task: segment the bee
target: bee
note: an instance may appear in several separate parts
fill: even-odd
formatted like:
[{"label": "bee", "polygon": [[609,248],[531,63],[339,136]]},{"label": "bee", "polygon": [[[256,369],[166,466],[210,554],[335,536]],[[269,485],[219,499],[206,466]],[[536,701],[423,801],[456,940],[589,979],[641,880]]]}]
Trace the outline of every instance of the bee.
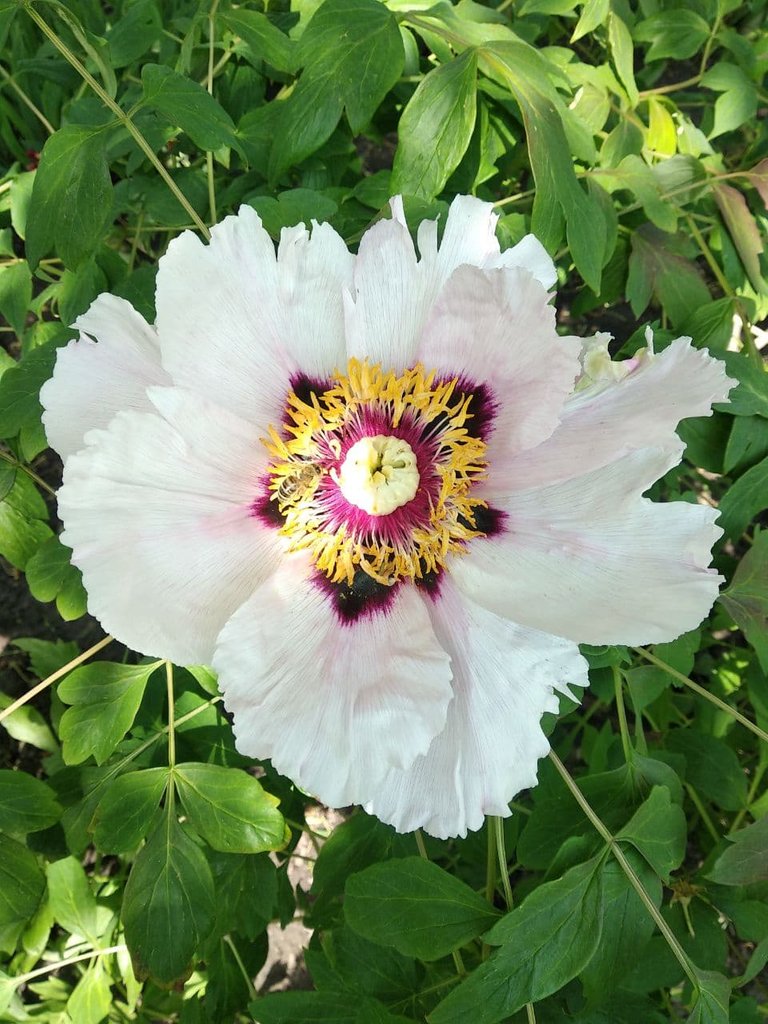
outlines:
[{"label": "bee", "polygon": [[291,472],[283,477],[274,492],[273,497],[281,507],[285,505],[295,504],[303,497],[313,490],[323,474],[324,470],[320,466],[310,463],[297,463],[296,468]]}]

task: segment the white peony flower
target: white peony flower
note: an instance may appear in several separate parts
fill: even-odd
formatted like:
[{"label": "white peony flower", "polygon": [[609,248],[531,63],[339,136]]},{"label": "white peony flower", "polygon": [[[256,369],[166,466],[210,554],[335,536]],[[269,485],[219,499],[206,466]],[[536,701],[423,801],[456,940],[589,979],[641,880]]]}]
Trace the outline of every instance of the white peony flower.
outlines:
[{"label": "white peony flower", "polygon": [[539,719],[558,708],[557,695],[587,684],[586,665],[576,645],[665,642],[696,626],[714,602],[721,578],[707,566],[718,530],[712,508],[687,503],[653,504],[642,493],[680,459],[683,447],[674,432],[681,417],[705,415],[731,388],[720,363],[681,339],[615,373],[573,337],[558,337],[548,290],[556,280],[553,263],[533,236],[501,254],[490,204],[459,196],[450,209],[440,246],[434,221],[419,225],[417,256],[400,204],[364,234],[356,257],[327,224],[284,229],[277,252],[254,210],[246,207],[214,228],[208,246],[188,231],[172,241],[159,267],[155,328],[122,299],[102,294],[76,323],[82,335],[59,352],[55,372],[41,393],[47,435],[66,463],[58,504],[75,564],[81,568],[91,611],[109,632],[137,651],[183,664],[213,663],[233,721],[238,748],[249,757],[271,758],[276,768],[329,805],[359,803],[403,832],[419,827],[441,838],[480,828],[485,814],[507,815],[510,798],[536,781],[537,762],[549,749]]}]

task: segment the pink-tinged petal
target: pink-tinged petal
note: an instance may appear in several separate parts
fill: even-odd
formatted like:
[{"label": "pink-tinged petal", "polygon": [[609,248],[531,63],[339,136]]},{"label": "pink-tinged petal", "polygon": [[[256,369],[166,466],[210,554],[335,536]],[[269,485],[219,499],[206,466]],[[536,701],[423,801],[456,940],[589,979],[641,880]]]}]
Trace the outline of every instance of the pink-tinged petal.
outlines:
[{"label": "pink-tinged petal", "polygon": [[679,338],[659,355],[643,361],[623,379],[595,385],[575,393],[564,405],[561,424],[552,436],[540,447],[498,464],[488,481],[487,494],[492,501],[499,501],[511,493],[567,480],[603,466],[627,453],[641,448],[656,447],[677,450],[680,442],[674,431],[682,418],[711,414],[712,403],[724,401],[735,383],[726,376],[723,363],[692,347],[689,338]]},{"label": "pink-tinged petal", "polygon": [[217,634],[232,613],[274,569],[282,552],[278,533],[262,525],[250,507],[264,468],[264,451],[255,428],[228,411],[180,388],[149,389],[159,414],[117,413],[106,430],[90,433],[87,448],[66,460],[63,486],[58,495],[59,509],[65,528],[61,539],[73,549],[73,561],[82,570],[90,612],[119,640],[139,652],[183,664],[210,663]]},{"label": "pink-tinged petal", "polygon": [[513,453],[538,445],[554,431],[560,420],[561,411],[579,370],[580,340],[558,336],[555,329],[555,312],[544,287],[524,269],[488,270],[465,266],[456,270],[443,290],[428,321],[417,354],[419,361],[446,377],[459,376],[471,392],[473,383],[486,386],[494,412],[488,450],[489,475]]},{"label": "pink-tinged petal", "polygon": [[106,293],[99,296],[74,325],[81,333],[79,338],[58,350],[54,374],[41,388],[40,400],[44,410],[43,422],[50,445],[65,459],[84,446],[83,436],[92,428],[104,428],[119,410],[148,411],[152,408],[145,391],[149,386],[166,384],[171,381],[160,364],[160,354],[156,332],[126,300]]},{"label": "pink-tinged petal", "polygon": [[291,378],[299,374],[327,376],[345,363],[343,308],[343,293],[351,284],[352,259],[340,237],[327,225],[315,226],[311,235],[302,226],[284,231],[278,255],[255,210],[244,205],[236,216],[227,217],[212,229],[210,243],[206,245],[189,231],[174,239],[159,264],[157,300],[157,324],[163,363],[177,384],[211,396],[220,404],[262,428],[279,420]]},{"label": "pink-tinged petal", "polygon": [[495,537],[473,543],[467,555],[455,558],[449,569],[462,592],[497,613],[534,628],[545,629],[578,642],[594,644],[640,644],[670,641],[699,624],[712,606],[723,578],[708,567],[712,545],[722,532],[715,524],[717,511],[705,506],[680,502],[655,504],[640,495],[680,459],[681,445],[675,453],[655,448],[634,452],[605,467],[552,486],[515,493],[503,504],[505,530]]},{"label": "pink-tinged petal", "polygon": [[249,756],[271,759],[276,769],[327,804],[337,807],[360,801],[376,787],[389,766],[408,767],[443,727],[451,694],[449,658],[436,639],[426,609],[413,587],[400,587],[386,606],[343,626],[325,590],[307,577],[307,559],[294,555],[241,606],[222,630],[213,661],[228,710],[233,713],[237,749]]},{"label": "pink-tinged petal", "polygon": [[427,600],[437,638],[451,656],[454,695],[444,730],[433,740],[428,751],[405,770],[391,769],[365,808],[402,832],[420,828],[441,839],[481,828],[486,814],[508,816],[508,804],[518,791],[536,784],[537,762],[550,748],[539,724],[543,712],[557,712],[559,704],[555,691],[568,692],[568,686],[587,685],[586,665],[575,644],[510,622],[462,596],[448,578],[443,580],[436,600]]},{"label": "pink-tinged petal", "polygon": [[412,362],[427,319],[437,298],[456,269],[465,265],[487,268],[525,268],[547,288],[556,280],[554,265],[537,239],[528,236],[511,249],[502,254],[494,232],[498,217],[491,204],[469,196],[457,196],[451,204],[441,242],[438,246],[436,221],[423,221],[418,228],[419,259],[407,228],[400,196],[391,200],[392,219],[380,221],[365,233],[361,241],[355,266],[353,290],[347,305],[347,342],[349,355],[381,364],[385,368],[400,371]]}]

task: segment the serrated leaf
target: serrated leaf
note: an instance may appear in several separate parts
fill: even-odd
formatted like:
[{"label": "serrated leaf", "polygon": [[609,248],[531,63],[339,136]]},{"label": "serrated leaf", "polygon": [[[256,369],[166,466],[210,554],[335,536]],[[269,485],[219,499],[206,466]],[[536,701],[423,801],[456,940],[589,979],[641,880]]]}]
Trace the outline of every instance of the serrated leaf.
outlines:
[{"label": "serrated leaf", "polygon": [[92,824],[95,845],[102,851],[109,853],[125,853],[135,849],[150,829],[154,814],[158,807],[169,779],[169,768],[159,767],[125,773],[110,783],[96,810]]},{"label": "serrated leaf", "polygon": [[300,162],[328,139],[345,109],[353,133],[360,133],[399,77],[404,63],[403,44],[396,19],[385,5],[374,0],[326,0],[315,12],[301,37],[299,61],[304,70],[291,96],[281,105],[280,129],[275,138],[270,156],[269,171],[271,179],[277,178],[290,166]]},{"label": "serrated leaf", "polygon": [[293,40],[281,31],[261,12],[241,8],[219,13],[218,18],[226,28],[242,39],[255,59],[264,61],[280,71],[291,73],[296,69],[298,55],[296,45]]},{"label": "serrated leaf", "polygon": [[687,831],[685,814],[679,805],[671,801],[669,790],[663,786],[654,786],[648,797],[625,826],[617,833],[616,838],[629,841],[641,853],[662,879],[668,880],[670,873],[682,863],[685,854]]},{"label": "serrated leaf", "polygon": [[67,267],[74,269],[96,250],[112,218],[112,186],[106,154],[107,133],[104,127],[66,125],[50,137],[43,148],[34,182],[26,224],[26,253],[30,268],[34,270],[43,256],[54,248]]},{"label": "serrated leaf", "polygon": [[205,150],[214,150],[224,146],[237,146],[234,123],[229,115],[212,95],[198,83],[168,67],[156,64],[145,64],[142,68],[141,76],[144,89],[144,102],[160,113],[173,125],[180,128],[189,135],[195,144]]},{"label": "serrated leaf", "polygon": [[47,828],[54,824],[61,817],[61,809],[51,788],[40,780],[22,771],[0,770],[0,831],[17,835],[24,835]]},{"label": "serrated leaf", "polygon": [[0,833],[0,950],[13,954],[19,938],[38,909],[45,890],[45,877],[39,867],[35,855],[19,843]]},{"label": "serrated leaf", "polygon": [[746,827],[728,834],[727,839],[732,843],[716,860],[712,868],[706,873],[706,877],[715,882],[726,885],[747,885],[768,880],[768,815]]},{"label": "serrated leaf", "polygon": [[147,682],[161,662],[135,666],[102,662],[82,666],[72,671],[58,687],[58,695],[63,702],[72,706],[62,714],[59,731],[63,747],[63,757],[66,764],[79,764],[92,755],[99,765],[104,762],[123,738],[132,724],[142,699]]},{"label": "serrated leaf", "polygon": [[493,1024],[506,1019],[527,1003],[540,1000],[561,988],[589,962],[600,941],[602,921],[602,876],[599,870],[602,857],[570,869],[558,880],[542,884],[525,899],[520,907],[507,914],[485,937],[485,941],[501,947],[443,1000],[428,1018],[431,1024],[463,1024],[470,1019],[476,1024]]},{"label": "serrated leaf", "polygon": [[255,778],[238,769],[206,764],[187,763],[177,765],[173,772],[175,784],[189,820],[198,833],[215,849],[227,853],[253,854],[281,848],[285,842],[285,822],[277,807],[278,801],[264,790]]},{"label": "serrated leaf", "polygon": [[345,890],[344,912],[348,924],[362,936],[381,945],[392,946],[400,953],[429,961],[439,958],[460,947],[487,929],[497,917],[497,913],[485,900],[466,885],[434,864],[417,857],[408,857],[373,865],[348,879]]},{"label": "serrated leaf", "polygon": [[427,74],[417,88],[402,114],[398,131],[398,146],[394,161],[391,186],[393,192],[432,198],[442,190],[450,175],[459,164],[469,144],[476,123],[477,57],[474,50],[468,49],[464,53]]},{"label": "serrated leaf", "polygon": [[208,937],[215,918],[215,897],[212,873],[202,850],[169,812],[156,827],[135,861],[125,889],[122,908],[125,936],[137,979],[142,980],[149,977],[161,985],[170,986],[188,977],[192,969],[194,952]]}]

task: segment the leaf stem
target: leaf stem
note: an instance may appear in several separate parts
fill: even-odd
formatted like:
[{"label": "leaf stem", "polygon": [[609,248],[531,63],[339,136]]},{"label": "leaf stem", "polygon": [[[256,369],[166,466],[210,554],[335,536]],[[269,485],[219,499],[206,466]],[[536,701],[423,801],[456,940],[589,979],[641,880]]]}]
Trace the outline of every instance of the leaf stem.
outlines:
[{"label": "leaf stem", "polygon": [[173,671],[173,664],[169,661],[165,661],[168,708],[168,756],[169,766],[172,771],[175,766],[176,762],[175,731],[175,724],[174,715],[175,705]]},{"label": "leaf stem", "polygon": [[688,795],[697,810],[706,830],[716,844],[720,841],[720,836],[712,821],[710,816],[699,795],[692,785],[686,783],[685,788]]},{"label": "leaf stem", "polygon": [[0,64],[0,75],[17,94],[22,101],[27,107],[38,119],[49,134],[54,134],[56,129],[18,84],[13,76],[4,68]]},{"label": "leaf stem", "polygon": [[27,12],[44,34],[91,88],[131,135],[136,143],[158,172],[167,186],[189,216],[197,228],[206,239],[210,239],[210,231],[191,205],[138,128],[131,119],[109,95],[89,72],[78,58],[48,25],[28,0],[24,5]]},{"label": "leaf stem", "polygon": [[83,663],[113,641],[113,637],[108,635],[90,648],[50,675],[27,692],[6,708],[0,711],[0,722],[11,716],[14,712],[34,698],[38,694],[44,690],[70,671]]},{"label": "leaf stem", "polygon": [[[207,92],[212,95],[213,89],[215,46],[215,31],[216,27],[215,18],[219,0],[212,0],[211,6],[208,17],[209,37],[207,82]],[[215,186],[213,152],[209,149],[206,153],[206,164],[210,219],[213,226],[217,221],[217,211],[215,193]]]},{"label": "leaf stem", "polygon": [[570,774],[553,750],[550,750],[549,757],[574,798],[590,822],[606,843],[666,941],[671,951],[695,989],[700,990],[695,968],[635,872],[618,843],[588,802]]},{"label": "leaf stem", "polygon": [[752,722],[730,705],[669,665],[643,648],[631,648],[637,653],[704,698],[739,722],[765,742],[768,742],[768,733]]},{"label": "leaf stem", "polygon": [[248,973],[244,963],[230,935],[226,934],[222,940],[227,944],[240,971],[246,984],[250,999],[255,999],[257,995],[253,982]]},{"label": "leaf stem", "polygon": [[49,974],[78,962],[123,952],[127,949],[126,944],[119,944],[107,948],[94,950],[45,966],[15,977],[7,978],[16,986],[25,983],[35,978]]},{"label": "leaf stem", "polygon": [[612,665],[616,703],[618,717],[622,744],[625,760],[629,765],[632,761],[633,757],[633,750],[630,738],[623,693],[623,679],[622,674],[617,665]]},{"label": "leaf stem", "polygon": [[40,488],[54,498],[56,491],[33,470],[26,464],[12,455],[12,454],[0,449],[0,457],[11,465],[28,475]]},{"label": "leaf stem", "polygon": [[532,1003],[527,1003],[526,1008],[527,1020],[528,1024],[536,1024],[536,1017],[534,1007]]},{"label": "leaf stem", "polygon": [[[422,859],[429,861],[429,857],[427,852],[422,833],[420,829],[416,829],[414,835],[419,854]],[[464,978],[467,973],[460,951],[456,949],[452,951],[452,955],[458,976]]]}]

